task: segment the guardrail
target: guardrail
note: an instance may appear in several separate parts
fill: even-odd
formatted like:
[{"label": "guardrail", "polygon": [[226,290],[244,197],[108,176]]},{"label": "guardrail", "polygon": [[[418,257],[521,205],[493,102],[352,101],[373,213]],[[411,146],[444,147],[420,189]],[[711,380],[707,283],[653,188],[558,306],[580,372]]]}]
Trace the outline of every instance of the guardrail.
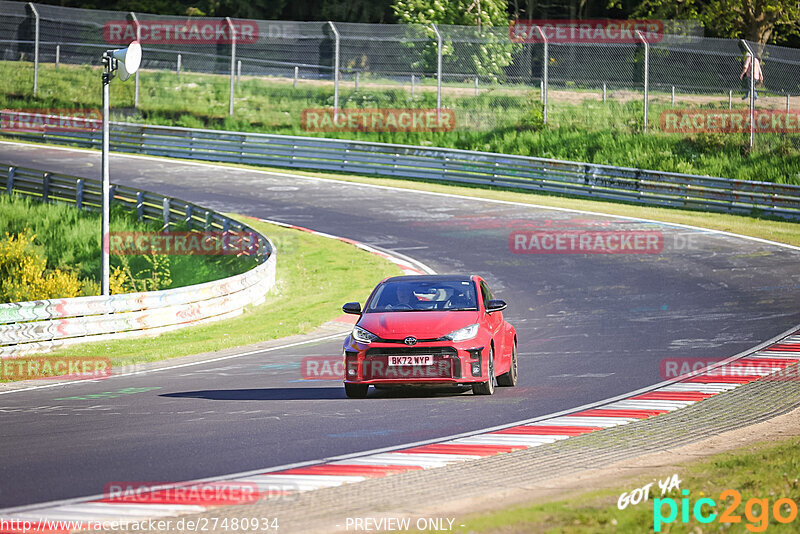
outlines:
[{"label": "guardrail", "polygon": [[[113,151],[212,161],[370,174],[394,177],[491,185],[599,199],[620,200],[640,204],[745,214],[758,213],[800,220],[800,186],[636,169],[549,159],[431,147],[388,144],[332,139],[157,126],[112,122],[110,140]],[[4,132],[8,137],[96,148],[101,148],[101,132],[92,130],[72,131],[51,129],[37,132]],[[20,123],[18,113],[4,110],[2,116]]]},{"label": "guardrail", "polygon": [[[187,202],[123,186],[112,186],[112,203],[136,211],[139,220],[154,220],[162,223],[162,229],[167,231],[178,222],[192,229],[220,232],[253,232],[258,238],[257,259],[259,264],[247,272],[220,280],[175,289],[104,296],[95,296],[0,304],[0,358],[46,351],[76,343],[139,336],[147,336],[195,324],[232,317],[242,312],[245,307],[263,302],[266,293],[275,285],[276,251],[269,239],[246,225],[215,212]],[[80,209],[99,210],[102,202],[102,185],[100,181],[18,167],[3,165],[5,172],[0,171],[0,192],[21,194],[47,202],[65,202],[74,204]]]}]

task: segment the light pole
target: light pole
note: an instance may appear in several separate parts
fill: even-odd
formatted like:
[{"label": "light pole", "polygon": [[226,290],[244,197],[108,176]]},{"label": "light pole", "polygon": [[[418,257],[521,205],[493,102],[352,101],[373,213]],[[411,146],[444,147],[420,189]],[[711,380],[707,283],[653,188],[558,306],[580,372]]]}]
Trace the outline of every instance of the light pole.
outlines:
[{"label": "light pole", "polygon": [[110,290],[109,284],[110,274],[110,187],[108,154],[109,150],[109,85],[116,71],[120,80],[125,81],[138,70],[141,62],[141,47],[138,41],[133,41],[127,48],[107,51],[103,54],[102,60],[103,66],[102,82],[103,86],[103,117],[102,156],[101,160],[102,174],[102,225],[101,229],[102,241],[101,245],[102,267],[101,283],[103,296],[110,296]]}]

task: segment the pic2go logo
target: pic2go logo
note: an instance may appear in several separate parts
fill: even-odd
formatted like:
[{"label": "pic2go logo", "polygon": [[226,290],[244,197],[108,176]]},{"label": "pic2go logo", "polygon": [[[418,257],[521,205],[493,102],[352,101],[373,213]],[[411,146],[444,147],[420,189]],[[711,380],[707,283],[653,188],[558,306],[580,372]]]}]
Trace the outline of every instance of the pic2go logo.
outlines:
[{"label": "pic2go logo", "polygon": [[[684,524],[690,522],[690,512],[695,521],[704,524],[713,523],[716,519],[721,523],[742,523],[742,517],[735,513],[742,501],[741,494],[736,490],[728,489],[721,492],[719,496],[720,505],[729,498],[733,500],[720,515],[711,511],[717,506],[717,502],[710,498],[700,498],[692,505],[688,496],[690,492],[685,489],[681,491],[685,498],[678,500],[671,498],[656,498],[653,502],[654,532],[661,532],[663,525],[673,523],[677,519],[680,511],[680,521]],[[791,498],[781,498],[776,500],[770,509],[768,498],[751,498],[745,503],[744,514],[749,523],[745,525],[747,530],[751,532],[762,532],[768,528],[770,517],[770,510],[775,521],[782,524],[790,523],[796,519],[798,512],[797,504]]]}]

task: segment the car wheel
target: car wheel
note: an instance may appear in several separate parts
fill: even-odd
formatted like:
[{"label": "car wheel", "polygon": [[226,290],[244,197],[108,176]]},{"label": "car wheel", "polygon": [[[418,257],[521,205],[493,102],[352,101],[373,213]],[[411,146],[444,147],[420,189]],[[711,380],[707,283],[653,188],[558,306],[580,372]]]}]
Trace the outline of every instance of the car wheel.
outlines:
[{"label": "car wheel", "polygon": [[512,347],[512,351],[510,367],[509,371],[497,377],[497,383],[499,386],[510,387],[516,386],[517,383],[518,371],[517,355],[516,342]]},{"label": "car wheel", "polygon": [[362,384],[346,383],[344,384],[346,396],[349,398],[358,398],[362,399],[366,397],[368,392],[369,384]]},{"label": "car wheel", "polygon": [[494,352],[493,347],[490,350],[488,366],[488,379],[486,382],[478,383],[472,385],[473,394],[478,395],[493,395],[495,386],[494,361]]}]

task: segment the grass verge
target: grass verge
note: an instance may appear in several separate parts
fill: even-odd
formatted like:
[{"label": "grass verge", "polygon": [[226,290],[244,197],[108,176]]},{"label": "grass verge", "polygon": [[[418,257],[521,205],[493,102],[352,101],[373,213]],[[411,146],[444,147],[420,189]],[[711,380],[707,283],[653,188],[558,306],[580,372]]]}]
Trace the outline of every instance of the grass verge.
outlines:
[{"label": "grass verge", "polygon": [[[674,499],[677,511],[674,521],[660,526],[660,532],[677,533],[729,532],[734,533],[760,532],[782,527],[781,531],[797,531],[797,507],[800,496],[798,469],[800,465],[800,438],[791,438],[784,441],[754,444],[689,464],[679,474],[681,491],[674,489],[662,496]],[[654,532],[655,511],[659,510],[664,518],[669,517],[669,504],[658,505],[654,498],[662,498],[657,483],[650,488],[650,500],[618,510],[618,501],[623,492],[628,493],[649,483],[655,478],[667,479],[673,474],[659,472],[650,477],[633,479],[625,485],[614,489],[581,493],[567,500],[510,508],[457,521],[465,526],[456,528],[455,532],[488,533],[559,533]],[[694,516],[695,504],[702,498],[712,499],[715,505],[705,500],[700,512],[706,517],[716,514],[714,521],[702,524]],[[775,503],[783,497],[794,502],[794,515],[787,500],[779,503],[778,510],[783,518],[795,517],[785,526],[775,519]],[[683,499],[688,499],[688,522],[682,522]],[[736,490],[741,498],[737,504],[735,495],[722,494],[726,490]],[[730,511],[730,520],[723,520],[723,512]],[[765,507],[751,500],[766,501]],[[688,495],[681,494],[687,489]]]},{"label": "grass verge", "polygon": [[236,217],[271,238],[278,250],[277,283],[263,304],[245,311],[242,315],[225,321],[186,328],[151,338],[121,340],[83,344],[46,354],[40,357],[51,359],[67,357],[109,357],[113,368],[129,364],[149,362],[198,353],[215,351],[309,332],[317,326],[342,314],[340,307],[346,301],[363,301],[378,282],[385,277],[400,274],[399,268],[379,257],[342,242],[241,217]]},{"label": "grass verge", "polygon": [[[33,244],[40,256],[46,258],[47,269],[58,269],[72,274],[83,282],[81,296],[100,295],[100,282],[101,258],[100,213],[96,211],[80,210],[73,205],[62,203],[41,203],[37,197],[16,194],[10,196],[3,194],[0,198],[0,239],[6,234],[16,235],[26,231],[35,236]],[[216,280],[245,272],[255,266],[255,261],[251,258],[228,255],[183,255],[159,256],[162,271],[167,275],[165,280],[153,281],[153,265],[146,260],[150,258],[142,255],[126,256],[112,254],[110,261],[112,270],[119,266],[127,265],[126,290],[133,291],[176,288]],[[161,224],[151,221],[138,221],[134,212],[127,211],[116,205],[111,208],[111,228],[114,233],[158,233],[161,229]],[[186,230],[176,224],[172,230]],[[51,298],[60,298],[66,295],[52,295]]]},{"label": "grass verge", "polygon": [[[334,85],[323,81],[305,81],[293,89],[290,79],[245,76],[236,86],[234,116],[228,116],[229,77],[184,71],[179,78],[172,71],[140,71],[140,106],[134,107],[134,83],[111,85],[112,119],[149,124],[293,135],[329,137],[496,152],[667,171],[783,183],[800,183],[800,136],[795,133],[758,133],[754,151],[748,150],[748,135],[741,133],[706,133],[688,134],[661,132],[659,114],[675,107],[727,111],[727,98],[709,95],[673,105],[666,96],[651,95],[648,134],[643,134],[643,103],[612,94],[610,101],[598,101],[596,93],[552,90],[549,96],[548,125],[543,125],[538,91],[525,86],[500,85],[485,89],[478,95],[446,83],[443,106],[454,110],[457,124],[453,131],[425,132],[314,132],[304,129],[300,119],[304,109],[330,108],[333,104]],[[100,70],[87,66],[41,64],[38,97],[31,96],[33,67],[31,63],[0,61],[0,109],[43,109],[100,108],[100,93],[86,90],[97,85]],[[345,109],[403,108],[428,109],[437,107],[435,91],[418,90],[412,98],[408,85],[365,77],[358,92],[349,84],[341,85],[339,105]],[[746,104],[738,99],[734,109],[743,110]]]}]

